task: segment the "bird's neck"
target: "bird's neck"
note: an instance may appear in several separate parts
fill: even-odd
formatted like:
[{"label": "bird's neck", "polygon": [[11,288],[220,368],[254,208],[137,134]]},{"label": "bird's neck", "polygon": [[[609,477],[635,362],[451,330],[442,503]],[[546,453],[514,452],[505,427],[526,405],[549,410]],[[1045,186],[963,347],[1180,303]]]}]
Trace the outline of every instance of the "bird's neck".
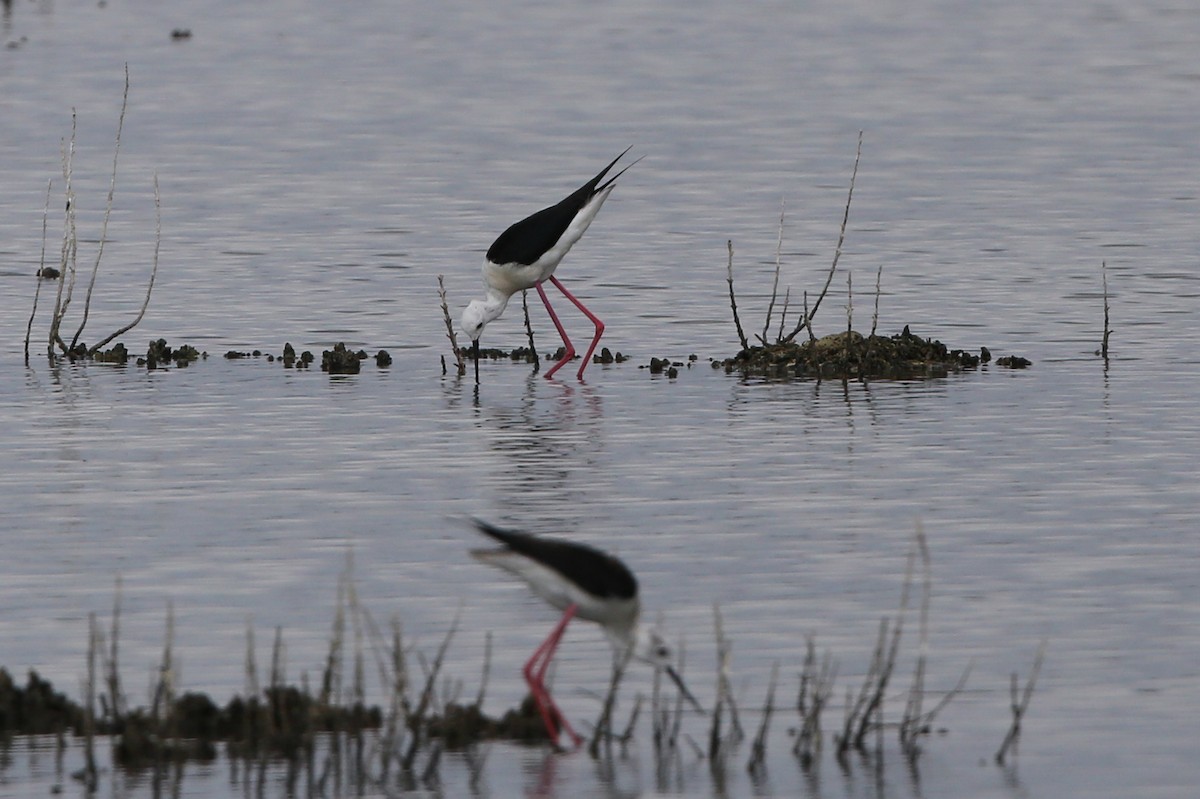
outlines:
[{"label": "bird's neck", "polygon": [[486,296],[482,301],[484,325],[485,325],[500,317],[503,313],[509,301],[510,295],[495,289],[489,289]]}]

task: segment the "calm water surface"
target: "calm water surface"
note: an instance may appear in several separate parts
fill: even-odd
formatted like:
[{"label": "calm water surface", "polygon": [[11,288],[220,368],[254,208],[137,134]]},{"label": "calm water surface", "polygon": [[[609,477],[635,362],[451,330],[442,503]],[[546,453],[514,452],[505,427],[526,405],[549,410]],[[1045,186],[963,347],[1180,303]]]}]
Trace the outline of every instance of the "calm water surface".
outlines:
[{"label": "calm water surface", "polygon": [[[965,3],[559,4],[34,2],[19,0],[0,20],[0,400],[0,663],[18,674],[31,667],[74,695],[84,673],[87,614],[110,612],[116,578],[123,580],[122,657],[132,701],[140,704],[161,653],[168,602],[174,605],[181,686],[223,699],[242,689],[246,624],[253,624],[264,664],[273,628],[284,628],[290,677],[321,668],[348,558],[363,603],[379,620],[397,614],[415,646],[430,652],[460,611],[452,674],[474,693],[488,630],[496,637],[488,710],[500,712],[522,697],[519,667],[554,618],[521,588],[466,557],[476,540],[450,517],[466,514],[597,543],[617,552],[638,571],[649,612],[686,645],[694,689],[712,702],[714,602],[735,645],[734,685],[744,706],[760,704],[774,662],[790,704],[807,634],[838,659],[841,691],[866,670],[879,618],[895,611],[916,528],[927,532],[933,560],[929,687],[942,692],[973,662],[968,691],[945,711],[914,780],[890,742],[884,777],[828,764],[808,780],[788,754],[786,709],[776,723],[765,782],[752,782],[738,763],[721,789],[701,763],[665,785],[637,758],[604,775],[587,759],[498,746],[485,768],[484,795],[1192,796],[1200,778],[1196,747],[1200,711],[1199,396],[1200,12],[1185,2],[1042,4],[987,8]],[[488,244],[509,222],[558,199],[631,142],[640,156],[560,275],[609,325],[605,343],[635,360],[551,383],[514,364],[486,364],[481,388],[446,376],[435,276],[443,274],[455,310],[479,293],[478,264]],[[783,284],[815,293],[833,254],[859,129],[865,141],[842,265],[853,274],[855,327],[868,328],[876,270],[883,267],[878,326],[1033,359],[1025,372],[992,367],[942,380],[856,384],[743,381],[707,366],[737,349],[725,288],[726,240],[733,239],[743,322],[761,330],[784,203]],[[55,260],[61,236],[61,143],[78,117],[74,170],[83,267],[95,260],[126,62],[131,78],[116,197],[86,340],[95,340],[135,314],[154,251],[153,175],[162,194],[162,249],[152,303],[129,348],[158,337],[207,349],[212,357],[185,370],[46,365],[44,314],[36,320],[33,365],[21,364],[49,179],[55,179],[47,249]],[[342,379],[218,357],[227,350],[328,349],[335,341],[394,354],[395,366]],[[572,718],[592,718],[608,648],[595,628],[570,629],[557,675],[558,697]],[[1007,726],[1009,673],[1027,673],[1040,640],[1049,647],[1015,771],[989,765]],[[22,741],[0,763],[0,795],[42,795],[56,779],[51,754]],[[239,794],[221,763],[189,773],[184,796]],[[817,320],[818,333],[845,326],[846,280],[841,272]],[[1107,261],[1115,358],[1101,362],[1101,263]],[[519,311],[489,327],[484,342],[508,348],[524,343]],[[673,381],[639,369],[652,355],[700,356]],[[153,785],[112,777],[109,796],[151,795]],[[445,795],[465,792],[458,760],[447,760]],[[650,684],[645,671],[630,674],[629,696]],[[544,347],[554,333],[538,311],[534,321]],[[903,687],[917,649],[911,640],[901,662]]]}]

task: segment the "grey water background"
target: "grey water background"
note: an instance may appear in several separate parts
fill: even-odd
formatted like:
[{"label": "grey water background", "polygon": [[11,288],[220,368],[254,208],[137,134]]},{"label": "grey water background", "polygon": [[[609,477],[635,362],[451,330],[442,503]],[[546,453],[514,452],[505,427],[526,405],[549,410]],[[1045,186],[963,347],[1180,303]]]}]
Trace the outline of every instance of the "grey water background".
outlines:
[{"label": "grey water background", "polygon": [[[928,686],[942,692],[973,662],[968,690],[945,710],[913,776],[890,742],[882,776],[825,762],[813,780],[790,759],[786,708],[776,720],[765,784],[736,768],[719,788],[702,765],[664,786],[643,761],[600,775],[587,759],[498,746],[485,771],[487,795],[1193,796],[1200,779],[1200,558],[1197,553],[1198,470],[1200,11],[1190,3],[808,3],[32,2],[17,0],[0,21],[0,419],[0,663],[18,675],[32,667],[75,696],[85,671],[87,614],[109,614],[117,576],[123,581],[122,658],[132,701],[140,703],[161,655],[168,602],[174,606],[180,686],[225,698],[243,689],[246,625],[253,624],[264,669],[274,628],[283,627],[289,677],[318,672],[326,655],[339,576],[350,559],[361,602],[380,620],[398,614],[415,646],[431,652],[460,611],[450,673],[474,693],[488,630],[496,637],[487,709],[499,713],[523,696],[519,667],[554,620],[523,588],[469,560],[474,534],[451,519],[464,514],[602,544],[638,571],[648,613],[687,646],[690,682],[706,704],[713,700],[713,603],[734,643],[733,678],[742,706],[760,705],[773,663],[781,663],[780,704],[791,703],[807,634],[839,661],[839,688],[826,727],[838,724],[841,692],[866,670],[879,617],[895,612],[917,525],[926,532],[934,560]],[[478,294],[481,254],[506,224],[565,195],[630,143],[641,156],[559,274],[609,325],[604,343],[635,360],[548,382],[513,364],[485,364],[481,389],[440,372],[446,345],[435,286],[442,273],[455,311]],[[794,293],[819,290],[834,249],[859,130],[865,143],[841,267],[853,274],[855,327],[869,328],[876,269],[883,267],[878,326],[1032,359],[1028,371],[988,368],[940,380],[857,383],[744,381],[707,366],[737,349],[725,287],[726,241],[732,238],[743,322],[761,328],[784,204],[782,280]],[[74,171],[83,267],[95,259],[126,63],[132,80],[112,216],[86,340],[124,324],[139,307],[154,248],[153,175],[163,197],[159,277],[145,321],[123,339],[136,351],[151,337],[196,345],[213,356],[185,370],[46,365],[44,294],[29,369],[20,353],[41,252],[47,180],[55,179],[46,252],[56,261],[62,218],[61,146],[78,114]],[[555,692],[572,718],[592,718],[609,657],[598,630],[576,624],[564,641]],[[329,349],[337,341],[394,354],[395,365],[347,379],[218,357],[227,350]],[[989,763],[1007,727],[1009,673],[1027,673],[1042,638],[1048,651],[1014,770]],[[27,741],[0,771],[0,796],[42,795],[55,780],[51,757]],[[190,771],[183,796],[237,794],[219,764]],[[818,333],[845,326],[846,272],[839,274],[817,320]],[[525,342],[518,308],[487,329],[484,343],[509,348]],[[1100,361],[1102,261],[1108,263],[1114,358]],[[653,356],[700,357],[673,381],[636,368]],[[917,647],[907,638],[890,713],[894,719]],[[145,795],[151,787],[111,776],[106,795]],[[563,303],[567,328],[586,341],[587,324]],[[533,308],[540,345],[553,344],[552,326]],[[633,671],[625,695],[648,689],[649,674]]]}]

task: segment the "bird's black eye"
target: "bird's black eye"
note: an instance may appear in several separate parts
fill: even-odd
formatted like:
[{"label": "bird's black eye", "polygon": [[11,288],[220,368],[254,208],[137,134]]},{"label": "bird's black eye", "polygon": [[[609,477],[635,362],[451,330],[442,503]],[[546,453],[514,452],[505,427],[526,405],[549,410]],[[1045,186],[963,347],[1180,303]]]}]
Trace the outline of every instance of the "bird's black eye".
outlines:
[{"label": "bird's black eye", "polygon": [[662,658],[664,659],[670,657],[670,652],[669,648],[664,645],[660,645],[660,646],[656,648],[655,653],[658,658]]}]

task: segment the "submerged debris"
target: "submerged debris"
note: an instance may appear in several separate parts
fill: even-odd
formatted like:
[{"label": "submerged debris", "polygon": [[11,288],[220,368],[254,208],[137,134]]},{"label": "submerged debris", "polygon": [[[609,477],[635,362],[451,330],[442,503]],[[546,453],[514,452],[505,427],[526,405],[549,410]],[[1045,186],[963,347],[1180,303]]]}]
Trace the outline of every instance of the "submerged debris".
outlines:
[{"label": "submerged debris", "polygon": [[938,377],[979,366],[981,357],[959,349],[950,349],[940,341],[914,335],[906,325],[902,332],[891,337],[872,335],[865,337],[855,331],[846,331],[798,343],[790,341],[746,348],[733,357],[718,363],[729,373],[737,371],[743,374],[773,377],[882,378]]},{"label": "submerged debris", "polygon": [[[160,338],[150,342],[145,356],[137,359],[137,364],[151,370],[174,363],[176,367],[184,368],[194,361],[208,356],[191,345],[184,345],[176,349],[172,349],[164,338]],[[118,343],[106,356],[118,350],[124,352],[124,346]]]},{"label": "submerged debris", "polygon": [[321,370],[332,374],[358,374],[360,370],[360,362],[368,357],[365,351],[353,352],[349,351],[344,343],[338,342],[332,351],[323,351],[322,355]]}]

